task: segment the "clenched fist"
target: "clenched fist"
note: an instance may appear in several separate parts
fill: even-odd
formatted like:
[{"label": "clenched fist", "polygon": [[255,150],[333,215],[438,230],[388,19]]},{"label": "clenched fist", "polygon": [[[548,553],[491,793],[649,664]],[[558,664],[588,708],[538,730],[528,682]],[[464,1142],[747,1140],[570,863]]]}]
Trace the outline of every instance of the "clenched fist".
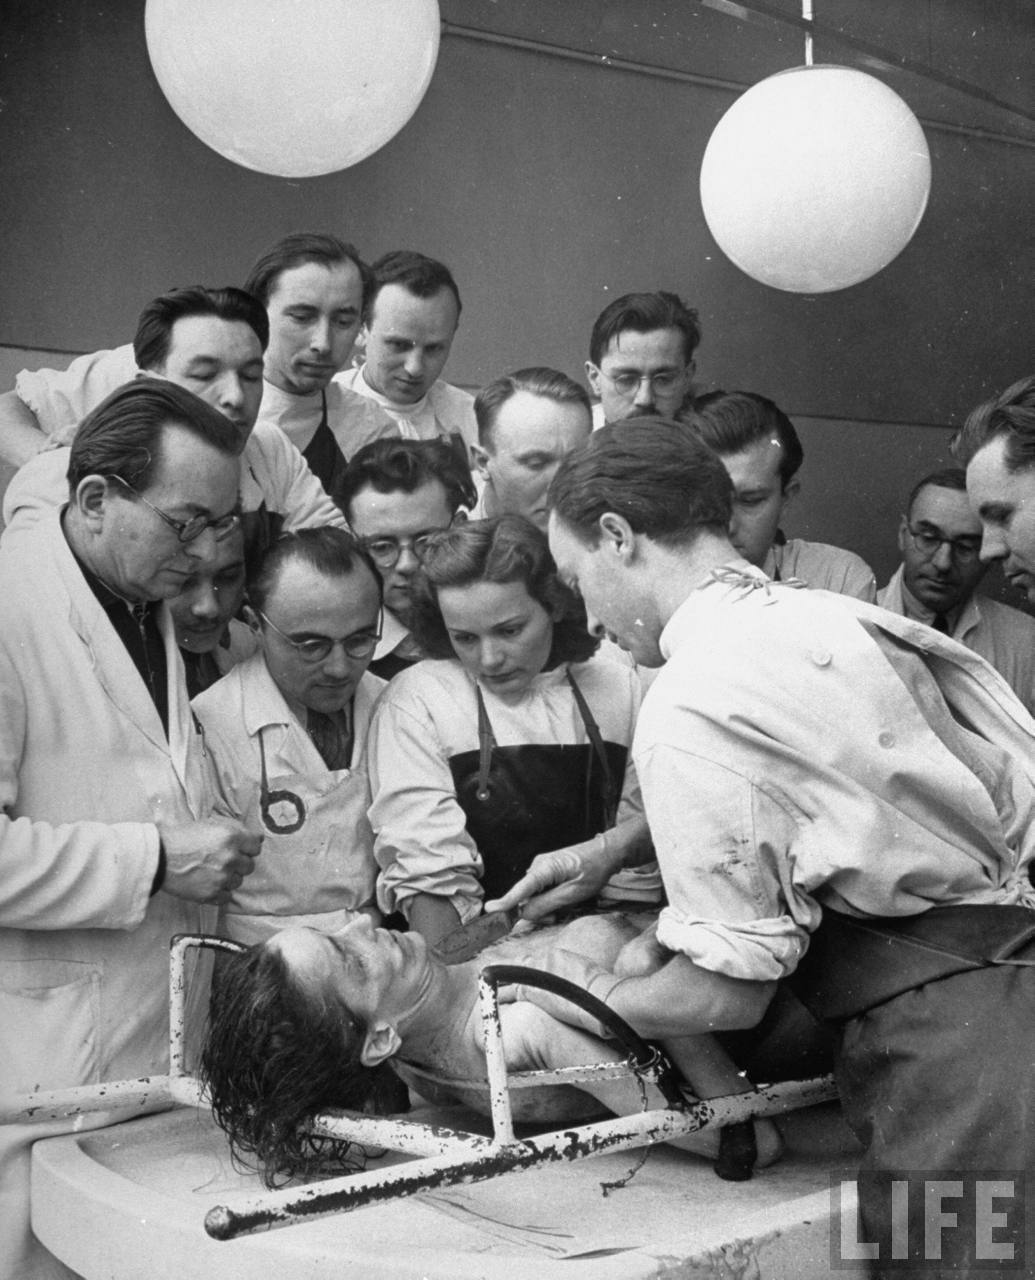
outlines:
[{"label": "clenched fist", "polygon": [[249,831],[241,824],[229,819],[216,818],[180,825],[158,825],[165,856],[165,875],[160,889],[174,896],[199,903],[222,904],[229,900],[231,894],[254,869],[254,860],[261,848],[262,836]]}]

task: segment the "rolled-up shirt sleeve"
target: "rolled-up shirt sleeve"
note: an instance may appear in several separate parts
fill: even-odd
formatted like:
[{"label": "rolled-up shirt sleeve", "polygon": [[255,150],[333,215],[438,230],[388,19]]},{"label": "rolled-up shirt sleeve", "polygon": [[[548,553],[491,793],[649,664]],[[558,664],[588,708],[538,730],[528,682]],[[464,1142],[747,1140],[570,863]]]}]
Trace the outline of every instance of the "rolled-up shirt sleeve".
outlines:
[{"label": "rolled-up shirt sleeve", "polygon": [[481,885],[483,861],[466,828],[466,818],[458,802],[446,753],[433,719],[419,698],[408,699],[404,707],[390,689],[377,706],[370,728],[367,747],[372,796],[370,819],[375,835],[374,854],[379,865],[378,904],[383,911],[408,910],[407,901],[424,892],[449,898],[464,922],[480,913],[483,896]]},{"label": "rolled-up shirt sleeve", "polygon": [[797,829],[796,816],[755,781],[738,775],[724,766],[668,744],[656,742],[640,758],[640,774],[655,847],[668,899],[658,924],[658,939],[664,946],[688,956],[697,966],[738,978],[763,981],[778,979],[793,971],[806,949],[808,934],[819,923],[819,904],[792,882],[793,850]]}]

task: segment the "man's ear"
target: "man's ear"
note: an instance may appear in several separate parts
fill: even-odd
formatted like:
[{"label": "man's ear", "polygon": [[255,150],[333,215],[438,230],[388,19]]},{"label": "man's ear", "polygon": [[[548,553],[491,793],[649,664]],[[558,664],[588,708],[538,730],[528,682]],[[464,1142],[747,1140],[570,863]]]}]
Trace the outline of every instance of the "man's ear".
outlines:
[{"label": "man's ear", "polygon": [[587,361],[584,366],[587,380],[593,395],[600,399],[600,388],[601,375],[599,368],[591,361]]},{"label": "man's ear", "polygon": [[489,480],[488,467],[490,456],[487,450],[481,444],[472,444],[470,447],[471,461],[473,466],[484,480]]},{"label": "man's ear", "polygon": [[242,606],[239,615],[248,626],[252,632],[258,635],[260,631],[260,620],[254,608],[246,602]]},{"label": "man's ear", "polygon": [[900,519],[897,540],[899,552],[904,555],[906,551],[908,532],[908,518],[904,513]]},{"label": "man's ear", "polygon": [[376,1066],[396,1054],[401,1044],[401,1039],[395,1027],[387,1023],[379,1022],[368,1027],[360,1055],[361,1064],[368,1067]]},{"label": "man's ear", "polygon": [[92,474],[85,477],[78,484],[71,500],[81,517],[88,525],[99,527],[103,520],[108,492],[108,481],[101,475]]},{"label": "man's ear", "polygon": [[627,559],[634,553],[636,536],[629,523],[624,516],[614,512],[605,512],[597,519],[602,536],[602,543],[621,557]]},{"label": "man's ear", "polygon": [[800,481],[796,476],[791,478],[782,490],[780,511],[781,517],[791,503],[797,496],[800,490]]}]

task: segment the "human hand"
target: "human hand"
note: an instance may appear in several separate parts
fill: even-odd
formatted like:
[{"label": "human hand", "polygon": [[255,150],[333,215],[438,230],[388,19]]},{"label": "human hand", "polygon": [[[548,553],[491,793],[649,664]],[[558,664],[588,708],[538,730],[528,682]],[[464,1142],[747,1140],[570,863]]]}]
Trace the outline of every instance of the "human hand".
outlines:
[{"label": "human hand", "polygon": [[483,906],[486,912],[520,908],[522,917],[536,920],[596,896],[621,863],[615,861],[615,854],[608,846],[605,835],[600,835],[589,841],[540,854],[532,862],[526,874],[500,899],[487,901]]},{"label": "human hand", "polygon": [[160,888],[171,895],[191,901],[208,904],[224,904],[252,871],[263,840],[263,836],[249,831],[240,823],[232,819],[215,818],[179,825],[158,825],[165,856],[165,875]]}]

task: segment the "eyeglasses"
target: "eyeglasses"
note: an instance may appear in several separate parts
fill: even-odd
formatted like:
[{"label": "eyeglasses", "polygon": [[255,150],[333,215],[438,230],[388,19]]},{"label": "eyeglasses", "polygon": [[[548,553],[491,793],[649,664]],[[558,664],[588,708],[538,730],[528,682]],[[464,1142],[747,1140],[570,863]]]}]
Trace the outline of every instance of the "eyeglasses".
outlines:
[{"label": "eyeglasses", "polygon": [[953,559],[962,564],[972,563],[979,555],[981,539],[976,537],[949,538],[932,527],[924,528],[915,528],[907,522],[907,529],[916,547],[928,559],[937,554],[943,544],[948,546]]},{"label": "eyeglasses", "polygon": [[645,381],[650,384],[651,391],[665,393],[676,389],[679,384],[685,380],[686,371],[661,371],[650,374],[642,374],[630,371],[612,375],[600,369],[601,376],[611,383],[613,387],[623,395],[634,395]]},{"label": "eyeglasses", "polygon": [[116,481],[138,500],[147,507],[175,532],[180,543],[187,544],[195,540],[207,529],[211,529],[216,540],[220,541],[226,538],[240,523],[240,513],[236,510],[219,517],[211,518],[201,512],[184,521],[175,519],[149,501],[120,476],[112,474],[109,479]]},{"label": "eyeglasses", "polygon": [[325,660],[337,644],[341,645],[348,657],[359,660],[370,656],[381,638],[383,622],[383,611],[379,616],[376,632],[357,633],[338,640],[320,636],[313,637],[300,641],[295,640],[274,624],[261,610],[255,610],[259,617],[279,636],[296,650],[303,661],[314,664]]},{"label": "eyeglasses", "polygon": [[393,567],[398,561],[404,549],[409,549],[418,560],[422,560],[434,535],[441,530],[429,530],[407,537],[398,538],[389,536],[362,538],[360,542],[379,568],[387,569]]}]

